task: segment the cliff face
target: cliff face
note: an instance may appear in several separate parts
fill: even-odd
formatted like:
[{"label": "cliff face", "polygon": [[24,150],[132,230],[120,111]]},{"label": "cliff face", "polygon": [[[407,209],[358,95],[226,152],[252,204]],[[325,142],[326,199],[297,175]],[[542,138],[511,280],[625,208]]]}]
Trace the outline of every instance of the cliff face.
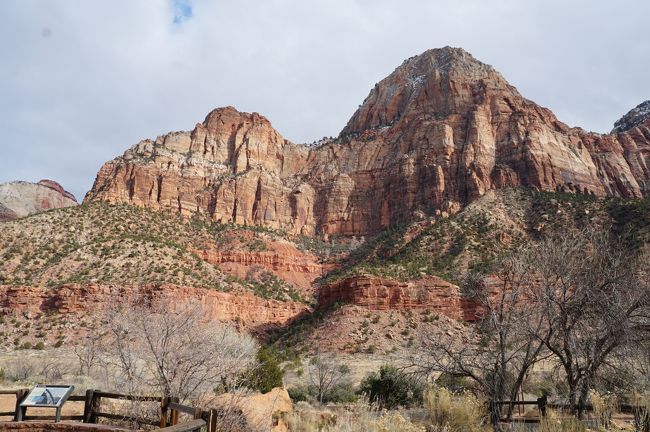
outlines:
[{"label": "cliff face", "polygon": [[400,282],[391,279],[368,276],[355,276],[321,288],[319,294],[318,307],[322,308],[338,302],[359,306],[372,310],[428,310],[435,313],[439,313],[453,319],[464,319],[465,315],[459,289],[458,287],[437,277],[432,276],[411,282]]},{"label": "cliff face", "polygon": [[63,189],[61,185],[51,180],[42,180],[37,183],[19,181],[0,184],[0,221],[14,219],[41,212],[46,210],[72,206],[77,204],[76,198],[71,194]]},{"label": "cliff face", "polygon": [[314,224],[308,209],[312,208],[313,191],[299,187],[300,179],[297,174],[303,170],[308,152],[306,148],[288,142],[273,128],[268,120],[258,114],[240,113],[230,106],[213,111],[190,132],[171,133],[154,140],[144,140],[126,151],[123,156],[107,163],[101,168],[87,199],[136,204],[144,207],[165,210],[185,215],[203,214],[218,222],[265,226],[272,228],[292,228],[299,231],[303,228],[311,235]]},{"label": "cliff face", "polygon": [[434,213],[453,213],[490,190],[513,186],[528,186],[543,190],[631,197],[650,196],[650,119],[639,115],[609,135],[592,134],[559,122],[551,112],[522,97],[497,71],[460,49],[448,48],[430,50],[407,61],[374,87],[337,139],[311,148],[287,142],[261,115],[241,113],[230,107],[215,110],[190,132],[170,133],[153,141],[145,140],[102,167],[86,199],[124,202],[187,215],[200,214],[217,221],[287,229],[290,233],[358,235],[374,234],[386,226]]},{"label": "cliff face", "polygon": [[214,290],[173,285],[140,285],[136,286],[120,285],[90,285],[68,284],[55,289],[36,287],[0,285],[0,312],[13,315],[24,314],[56,313],[85,315],[98,312],[117,299],[124,300],[139,298],[145,298],[151,300],[163,300],[171,308],[191,303],[200,305],[207,318],[224,321],[239,322],[247,329],[262,332],[276,326],[283,326],[311,310],[302,303],[262,299],[249,293],[222,293]]}]

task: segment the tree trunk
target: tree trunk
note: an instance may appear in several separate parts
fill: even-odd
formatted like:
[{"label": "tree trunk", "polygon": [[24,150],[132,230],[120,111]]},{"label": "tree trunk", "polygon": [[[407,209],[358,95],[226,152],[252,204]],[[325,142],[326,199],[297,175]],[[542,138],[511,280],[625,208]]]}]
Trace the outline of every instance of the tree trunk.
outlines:
[{"label": "tree trunk", "polygon": [[587,383],[583,383],[580,390],[578,406],[578,419],[582,420],[584,417],[584,413],[586,409],[589,390],[589,386],[590,387]]}]

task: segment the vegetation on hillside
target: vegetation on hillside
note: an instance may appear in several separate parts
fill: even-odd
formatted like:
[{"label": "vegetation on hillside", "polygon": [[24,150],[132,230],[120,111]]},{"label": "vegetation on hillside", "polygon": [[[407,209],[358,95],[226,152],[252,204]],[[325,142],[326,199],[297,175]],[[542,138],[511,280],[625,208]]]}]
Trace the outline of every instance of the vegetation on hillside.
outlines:
[{"label": "vegetation on hillside", "polygon": [[474,202],[456,215],[405,225],[393,226],[362,244],[342,260],[340,268],[329,273],[322,279],[322,283],[329,283],[352,275],[365,274],[395,278],[403,281],[417,279],[427,275],[436,275],[457,283],[465,270],[490,271],[499,259],[522,243],[539,238],[543,233],[558,230],[577,230],[589,225],[599,226],[638,246],[650,241],[650,199],[637,200],[617,198],[597,198],[589,195],[549,192],[539,192],[527,189],[510,189],[496,192]]},{"label": "vegetation on hillside", "polygon": [[244,227],[183,218],[128,205],[94,202],[74,207],[50,211],[11,222],[4,223],[0,232],[0,284],[40,286],[54,288],[68,283],[91,284],[160,284],[164,283],[216,289],[224,292],[243,287],[264,298],[305,301],[292,286],[270,274],[264,274],[255,278],[238,278],[225,275],[215,266],[203,260],[195,251],[206,249],[229,250],[236,246],[238,251],[260,252],[265,250],[265,238],[280,239],[283,234],[257,227]]}]

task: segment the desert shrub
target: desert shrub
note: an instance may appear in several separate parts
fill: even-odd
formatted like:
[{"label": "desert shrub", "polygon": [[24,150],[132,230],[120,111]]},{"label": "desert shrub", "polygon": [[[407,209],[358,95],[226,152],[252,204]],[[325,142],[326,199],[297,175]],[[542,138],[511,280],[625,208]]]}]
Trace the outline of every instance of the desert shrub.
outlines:
[{"label": "desert shrub", "polygon": [[613,414],[617,411],[618,403],[616,395],[601,395],[596,392],[591,392],[591,402],[593,407],[594,415],[596,419],[598,427],[601,427],[608,430],[611,425]]},{"label": "desert shrub", "polygon": [[428,414],[429,419],[434,427],[453,432],[470,432],[485,430],[484,421],[487,415],[485,404],[473,395],[471,393],[465,392],[457,396],[453,395],[448,389],[439,387],[434,387],[427,390],[424,394],[424,404]]},{"label": "desert shrub", "polygon": [[646,394],[640,394],[636,393],[632,395],[631,402],[635,406],[634,413],[634,423],[635,431],[640,432],[650,432],[650,395]]},{"label": "desert shrub", "polygon": [[33,348],[37,350],[43,350],[44,348],[44,342],[40,341],[34,345]]},{"label": "desert shrub", "polygon": [[[323,395],[322,403],[350,403],[358,401],[358,397],[353,386],[349,383],[345,382],[346,383],[339,383],[327,389],[327,390]],[[315,385],[301,385],[288,389],[289,397],[295,402],[307,401],[312,402],[318,402],[318,387]]]},{"label": "desert shrub", "polygon": [[5,371],[6,379],[15,382],[28,382],[46,380],[57,380],[62,378],[64,374],[70,373],[69,366],[67,362],[63,360],[59,360],[43,354],[35,357],[23,357],[19,359],[8,360],[5,364]]},{"label": "desert shrub", "polygon": [[267,393],[276,387],[282,387],[284,372],[280,367],[278,358],[268,347],[262,347],[258,350],[257,357],[257,365],[250,370],[244,380],[244,385],[252,389],[257,390],[263,393]]},{"label": "desert shrub", "polygon": [[332,387],[326,394],[325,393],[324,402],[329,403],[350,403],[354,402],[358,400],[358,396],[355,391],[354,387],[349,383],[342,383]]},{"label": "desert shrub", "polygon": [[362,381],[359,388],[359,393],[365,394],[370,403],[374,403],[383,408],[392,409],[401,406],[411,406],[421,403],[424,386],[417,378],[411,375],[407,374],[393,366],[385,365],[380,368],[379,372],[373,372],[367,375]]},{"label": "desert shrub", "polygon": [[312,395],[310,391],[309,386],[302,385],[300,386],[292,387],[288,389],[289,395],[293,402],[301,402],[308,401]]},{"label": "desert shrub", "polygon": [[461,376],[456,375],[444,372],[435,380],[436,385],[440,387],[444,387],[454,393],[460,392],[466,389],[468,385],[466,378]]}]

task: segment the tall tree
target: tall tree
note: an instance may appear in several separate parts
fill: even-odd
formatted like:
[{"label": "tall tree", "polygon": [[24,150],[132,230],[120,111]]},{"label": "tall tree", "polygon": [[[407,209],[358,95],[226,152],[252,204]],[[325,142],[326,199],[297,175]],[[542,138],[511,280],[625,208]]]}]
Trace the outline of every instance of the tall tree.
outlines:
[{"label": "tall tree", "polygon": [[575,413],[581,417],[590,390],[593,386],[598,373],[617,350],[629,344],[648,329],[648,309],[650,305],[650,288],[648,284],[648,262],[647,255],[614,239],[605,231],[586,229],[578,232],[566,232],[549,236],[534,246],[530,257],[534,266],[538,280],[530,289],[532,308],[543,318],[545,325],[530,333],[554,355],[563,370],[569,390],[569,400]]},{"label": "tall tree", "polygon": [[[498,271],[490,276],[471,272],[465,275],[461,286],[464,299],[474,305],[476,312],[476,321],[472,327],[473,343],[460,343],[456,337],[438,338],[426,338],[429,349],[413,364],[418,364],[428,372],[433,371],[444,372],[469,378],[476,389],[492,401],[504,399],[515,400],[527,373],[539,358],[544,348],[543,341],[530,337],[531,329],[540,330],[544,325],[543,317],[531,310],[527,299],[528,289],[534,278],[534,270],[528,248],[522,246],[516,253],[502,259],[498,264]],[[501,413],[499,404],[492,404],[490,414],[493,425],[497,426]],[[507,416],[511,416],[513,407],[508,407]]]}]

